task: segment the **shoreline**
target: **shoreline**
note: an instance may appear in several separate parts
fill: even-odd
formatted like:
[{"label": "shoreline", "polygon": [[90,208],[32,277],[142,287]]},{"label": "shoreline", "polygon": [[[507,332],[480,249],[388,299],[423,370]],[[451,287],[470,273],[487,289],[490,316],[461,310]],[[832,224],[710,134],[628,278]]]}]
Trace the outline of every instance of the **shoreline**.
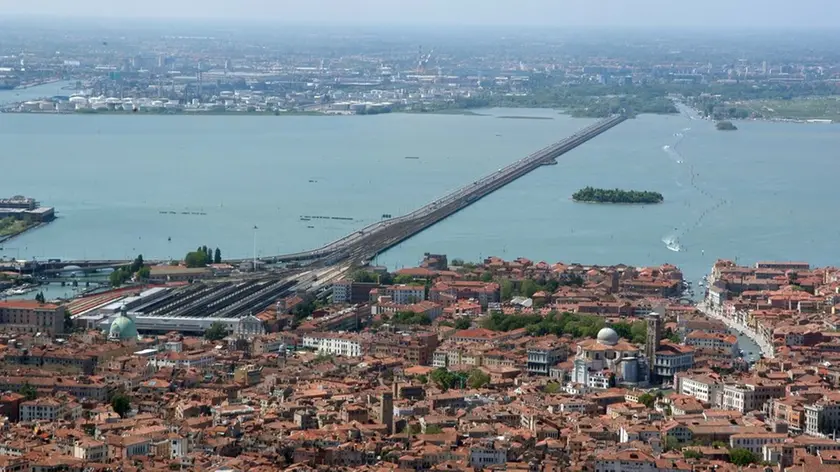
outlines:
[{"label": "shoreline", "polygon": [[[840,124],[840,120],[836,120],[814,117],[816,118],[731,118],[721,121],[740,122],[757,122],[780,123],[786,123],[807,124],[811,125],[816,124],[829,125],[836,124]],[[699,120],[715,123],[718,121],[708,117],[703,116],[700,110],[683,102],[679,102],[684,106],[694,112],[696,116],[691,120]],[[723,131],[734,131],[739,129],[733,130],[720,130]]]},{"label": "shoreline", "polygon": [[[313,111],[259,112],[237,111],[203,111],[181,110],[173,112],[150,112],[146,111],[136,112],[125,110],[93,111],[80,111],[32,110],[22,111],[15,109],[24,102],[14,102],[0,106],[0,113],[15,114],[46,115],[89,115],[93,116],[108,115],[195,116],[268,116],[286,117],[295,116],[370,116],[394,114],[440,115],[475,116],[493,117],[493,115],[474,111],[483,109],[446,109],[425,111],[409,110],[400,110],[383,113],[368,114]],[[784,123],[812,125],[839,125],[840,121],[817,118],[804,119],[782,118],[749,118],[728,120],[735,122],[751,122]],[[553,120],[553,117],[531,116],[511,116],[495,116],[496,119],[519,120]],[[598,117],[581,115],[557,109],[559,114],[578,119],[598,119]],[[676,113],[641,113],[635,116],[648,115],[672,116]],[[552,107],[500,107],[512,109],[548,109]],[[693,121],[704,121],[714,123],[715,120],[697,115]],[[57,81],[27,86],[29,88],[61,81]]]},{"label": "shoreline", "polygon": [[663,204],[664,200],[657,202],[605,202],[585,200],[579,200],[569,197],[575,203],[595,204],[612,205],[654,205]]},{"label": "shoreline", "polygon": [[18,237],[34,230],[45,226],[49,224],[56,219],[51,220],[53,221],[45,222],[41,222],[28,227],[21,231],[14,234],[4,236],[0,236],[0,244],[3,244],[14,239]]},{"label": "shoreline", "polygon": [[56,78],[57,79],[52,79],[41,82],[34,83],[17,86],[11,90],[24,90],[44,85],[47,85],[64,81],[64,79]]}]

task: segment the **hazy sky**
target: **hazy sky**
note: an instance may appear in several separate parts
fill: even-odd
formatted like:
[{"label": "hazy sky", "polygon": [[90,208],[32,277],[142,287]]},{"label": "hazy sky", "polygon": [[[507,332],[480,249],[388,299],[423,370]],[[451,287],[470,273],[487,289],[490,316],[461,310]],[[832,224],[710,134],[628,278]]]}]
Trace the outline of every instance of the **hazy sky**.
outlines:
[{"label": "hazy sky", "polygon": [[0,0],[0,16],[17,15],[47,15],[67,17],[108,17],[250,19],[273,20],[284,22],[328,23],[457,24],[575,26],[681,26],[718,28],[723,27],[821,27],[840,27],[840,0]]}]

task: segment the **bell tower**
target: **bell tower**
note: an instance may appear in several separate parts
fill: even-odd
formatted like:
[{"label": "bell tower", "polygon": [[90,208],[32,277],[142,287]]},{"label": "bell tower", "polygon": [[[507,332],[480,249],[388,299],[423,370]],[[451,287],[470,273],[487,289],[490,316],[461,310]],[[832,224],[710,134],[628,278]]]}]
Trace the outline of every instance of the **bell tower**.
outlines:
[{"label": "bell tower", "polygon": [[646,319],[647,327],[645,349],[645,353],[648,361],[649,371],[649,382],[654,383],[657,379],[655,365],[656,352],[659,348],[661,343],[662,329],[662,321],[659,313],[651,312]]}]

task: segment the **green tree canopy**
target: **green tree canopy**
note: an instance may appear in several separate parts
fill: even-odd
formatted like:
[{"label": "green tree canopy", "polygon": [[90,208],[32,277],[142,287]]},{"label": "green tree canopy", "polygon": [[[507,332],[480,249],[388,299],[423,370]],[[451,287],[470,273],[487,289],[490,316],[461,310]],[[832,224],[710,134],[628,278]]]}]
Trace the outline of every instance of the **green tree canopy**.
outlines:
[{"label": "green tree canopy", "polygon": [[643,404],[648,408],[652,408],[656,402],[656,398],[652,395],[648,393],[645,393],[639,396],[639,403]]},{"label": "green tree canopy", "polygon": [[703,454],[696,450],[688,449],[683,451],[683,454],[686,459],[699,459],[703,458]]},{"label": "green tree canopy", "polygon": [[559,335],[568,334],[574,337],[594,337],[605,325],[603,318],[598,316],[567,313],[558,314],[553,312],[544,317],[540,315],[529,315],[513,314],[507,315],[499,312],[495,312],[483,318],[482,326],[486,329],[505,332],[525,327],[533,335],[540,336],[550,334]]},{"label": "green tree canopy", "polygon": [[207,257],[206,253],[200,250],[188,252],[185,258],[185,263],[188,268],[196,268],[205,267],[207,264]]},{"label": "green tree canopy", "polygon": [[734,464],[740,466],[746,466],[750,464],[760,462],[757,456],[749,450],[741,448],[734,448],[729,451],[730,461]]},{"label": "green tree canopy", "polygon": [[664,199],[661,193],[650,191],[642,191],[614,189],[603,189],[590,187],[586,187],[572,194],[573,201],[604,203],[661,203]]},{"label": "green tree canopy", "polygon": [[136,277],[140,280],[145,281],[149,280],[150,276],[150,267],[148,266],[142,266],[136,273]]},{"label": "green tree canopy", "polygon": [[451,388],[459,388],[465,385],[467,378],[467,374],[451,372],[447,369],[442,367],[431,372],[429,379],[439,388],[445,391]]},{"label": "green tree canopy", "polygon": [[680,443],[678,439],[673,436],[667,436],[665,441],[664,448],[665,452],[676,450],[680,450]]},{"label": "green tree canopy", "polygon": [[222,261],[222,257],[220,249],[218,247],[215,249],[214,258],[214,263],[216,264],[220,264]]},{"label": "green tree canopy", "polygon": [[462,318],[458,318],[455,322],[454,327],[459,330],[469,329],[471,326],[471,321],[469,318],[465,317],[460,317]]},{"label": "green tree canopy", "polygon": [[512,281],[508,279],[503,279],[500,284],[501,299],[505,301],[510,300],[514,294]]},{"label": "green tree canopy", "polygon": [[394,324],[417,325],[431,325],[431,320],[427,314],[423,313],[417,313],[410,311],[402,311],[394,314],[391,320]]},{"label": "green tree canopy", "polygon": [[471,371],[467,380],[467,385],[471,388],[476,389],[481,388],[490,383],[491,380],[489,375],[479,369],[475,369]]},{"label": "green tree canopy", "polygon": [[121,267],[114,270],[109,276],[109,281],[112,287],[118,287],[122,285],[126,282],[131,279],[131,274],[128,268]]},{"label": "green tree canopy", "polygon": [[115,412],[120,415],[120,417],[124,418],[126,414],[130,411],[131,407],[129,397],[125,394],[121,392],[118,392],[112,396],[111,403],[110,403],[114,411]]},{"label": "green tree canopy", "polygon": [[520,294],[526,297],[532,297],[536,292],[540,291],[541,287],[534,281],[530,279],[526,279],[522,281],[522,282],[519,290]]},{"label": "green tree canopy", "polygon": [[33,386],[27,383],[23,385],[19,393],[24,396],[26,401],[34,400],[37,396],[37,389]]},{"label": "green tree canopy", "polygon": [[215,322],[205,331],[204,336],[206,340],[213,341],[217,341],[223,339],[228,335],[228,331],[226,326],[222,322]]},{"label": "green tree canopy", "polygon": [[135,273],[139,270],[144,266],[144,262],[142,254],[140,254],[135,258],[130,267],[130,271],[131,273]]},{"label": "green tree canopy", "polygon": [[414,283],[414,277],[409,275],[403,274],[399,274],[394,277],[393,282],[393,283],[398,284],[410,284]]},{"label": "green tree canopy", "polygon": [[370,283],[377,282],[377,278],[376,274],[368,271],[362,270],[356,270],[351,274],[351,278],[354,282],[361,283]]}]

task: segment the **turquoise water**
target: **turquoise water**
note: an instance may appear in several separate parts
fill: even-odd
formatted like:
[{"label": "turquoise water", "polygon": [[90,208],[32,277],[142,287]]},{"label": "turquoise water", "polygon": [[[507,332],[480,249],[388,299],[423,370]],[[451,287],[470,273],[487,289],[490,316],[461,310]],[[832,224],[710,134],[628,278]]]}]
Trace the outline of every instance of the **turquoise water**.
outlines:
[{"label": "turquoise water", "polygon": [[[6,243],[4,254],[32,258],[125,258],[141,253],[147,258],[177,258],[199,245],[219,246],[226,257],[250,257],[256,229],[257,252],[262,255],[293,252],[321,245],[389,214],[405,213],[570,134],[593,121],[568,118],[549,110],[488,110],[488,116],[394,114],[364,117],[128,116],[73,116],[0,114],[0,195],[29,194],[58,209],[60,220]],[[840,169],[834,150],[840,142],[840,128],[834,126],[752,122],[739,123],[739,132],[716,132],[712,123],[683,116],[644,116],[626,122],[558,159],[560,164],[538,170],[384,254],[377,261],[395,267],[415,265],[426,251],[472,260],[491,255],[582,263],[677,264],[694,280],[702,276],[719,256],[749,263],[764,259],[797,259],[819,264],[837,264],[833,249],[840,227],[831,210],[840,193],[833,179]],[[659,191],[665,195],[665,204],[650,206],[576,205],[568,197],[585,185]],[[325,220],[300,221],[302,215],[350,217],[353,221]],[[545,116],[552,120],[517,120],[497,118],[506,115]],[[682,252],[668,250],[665,240],[675,240]]]}]

